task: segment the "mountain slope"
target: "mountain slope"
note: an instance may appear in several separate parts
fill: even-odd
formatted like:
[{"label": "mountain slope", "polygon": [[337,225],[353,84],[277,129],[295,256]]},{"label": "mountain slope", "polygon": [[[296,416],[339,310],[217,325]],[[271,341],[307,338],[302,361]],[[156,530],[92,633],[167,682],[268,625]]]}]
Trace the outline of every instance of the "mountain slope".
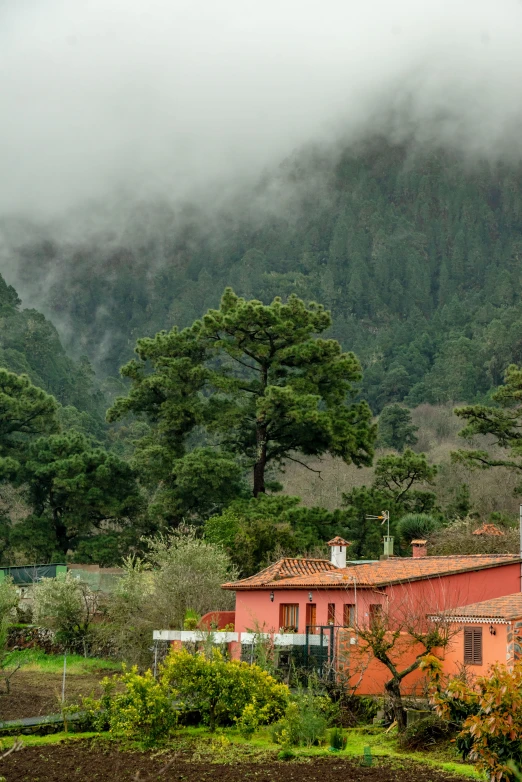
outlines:
[{"label": "mountain slope", "polygon": [[[479,399],[500,381],[508,363],[522,361],[522,273],[522,167],[465,163],[441,151],[423,153],[377,140],[361,149],[347,151],[335,158],[312,151],[300,153],[248,193],[211,212],[199,207],[140,206],[128,214],[124,228],[77,241],[60,239],[60,231],[41,231],[28,243],[11,243],[10,264],[16,267],[22,291],[31,290],[30,281],[36,267],[47,281],[40,308],[62,327],[68,344],[78,355],[85,352],[103,374],[116,374],[119,365],[131,355],[135,338],[175,325],[185,326],[217,302],[225,285],[232,285],[239,294],[267,299],[294,292],[306,299],[318,299],[334,312],[333,335],[360,356],[365,369],[364,393],[377,413],[389,401],[413,403]],[[265,206],[273,196],[274,208]]]},{"label": "mountain slope", "polygon": [[21,309],[21,303],[16,291],[0,277],[0,365],[18,374],[27,374],[34,384],[53,394],[63,406],[71,406],[89,415],[91,427],[98,428],[103,420],[104,399],[93,383],[93,372],[86,358],[76,363],[66,353],[55,327],[39,312],[33,309]]}]

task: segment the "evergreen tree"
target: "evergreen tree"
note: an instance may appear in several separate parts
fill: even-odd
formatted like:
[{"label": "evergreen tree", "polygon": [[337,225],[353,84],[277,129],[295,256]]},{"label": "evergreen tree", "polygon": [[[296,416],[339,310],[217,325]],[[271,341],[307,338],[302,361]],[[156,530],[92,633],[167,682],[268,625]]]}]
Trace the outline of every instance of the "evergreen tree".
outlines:
[{"label": "evergreen tree", "polygon": [[34,545],[33,536],[44,537],[45,551],[41,554],[58,551],[63,557],[83,539],[98,534],[127,526],[141,512],[143,503],[133,472],[127,463],[100,448],[92,448],[86,438],[77,432],[63,435],[57,434],[36,439],[29,446],[26,460],[19,481],[25,489],[26,498],[34,514],[12,528],[13,545],[31,550]]},{"label": "evergreen tree", "polygon": [[377,446],[385,448],[393,448],[401,452],[404,450],[405,446],[412,446],[416,444],[417,440],[415,433],[418,429],[412,422],[411,414],[408,409],[396,404],[384,407],[379,417],[378,424],[378,437]]},{"label": "evergreen tree", "polygon": [[233,501],[220,515],[213,516],[205,522],[204,533],[207,540],[223,547],[242,575],[247,576],[257,572],[279,556],[300,556],[310,551],[317,556],[317,549],[322,545],[321,558],[326,554],[326,542],[336,535],[343,534],[346,527],[346,512],[342,510],[330,512],[322,508],[310,508],[302,506],[298,497],[279,495],[260,494],[259,497]]},{"label": "evergreen tree", "polygon": [[384,510],[390,511],[390,530],[392,535],[400,518],[409,513],[430,513],[436,510],[436,496],[428,487],[432,486],[437,470],[436,466],[427,464],[425,454],[416,454],[407,449],[403,454],[386,456],[378,460],[376,464],[374,479],[371,486],[357,487],[343,495],[343,504],[346,508],[347,535],[352,544],[351,553],[357,558],[377,558],[382,552],[381,539],[383,532],[379,522],[366,517],[373,515],[378,515]]},{"label": "evergreen tree", "polygon": [[121,372],[133,382],[128,397],[117,401],[109,413],[109,420],[131,413],[146,416],[152,425],[157,461],[171,471],[172,458],[185,458],[189,435],[199,426],[218,439],[222,455],[234,454],[253,470],[253,493],[255,497],[266,490],[266,470],[270,464],[282,464],[285,460],[300,461],[296,454],[315,455],[328,453],[358,465],[371,464],[375,431],[368,404],[355,400],[354,384],[361,380],[360,366],[353,353],[343,353],[338,341],[316,337],[331,325],[330,315],[318,304],[307,306],[293,294],[285,305],[278,297],[269,305],[240,298],[229,288],[223,295],[220,310],[211,310],[188,330],[157,334],[154,339],[139,340],[137,350],[140,360],[131,362]]},{"label": "evergreen tree", "polygon": [[19,376],[0,367],[0,479],[15,478],[27,456],[27,450],[32,438],[40,435],[58,431],[57,411],[58,406],[54,398],[32,384],[27,376]]},{"label": "evergreen tree", "polygon": [[504,385],[500,386],[491,397],[496,406],[480,405],[464,406],[455,410],[455,414],[466,421],[466,427],[459,433],[462,437],[470,441],[478,435],[486,435],[493,439],[493,443],[501,450],[499,455],[490,453],[487,449],[462,449],[452,454],[454,460],[465,464],[472,468],[486,469],[497,466],[503,466],[517,473],[522,472],[522,438],[520,432],[522,421],[522,368],[511,364],[506,372]]}]

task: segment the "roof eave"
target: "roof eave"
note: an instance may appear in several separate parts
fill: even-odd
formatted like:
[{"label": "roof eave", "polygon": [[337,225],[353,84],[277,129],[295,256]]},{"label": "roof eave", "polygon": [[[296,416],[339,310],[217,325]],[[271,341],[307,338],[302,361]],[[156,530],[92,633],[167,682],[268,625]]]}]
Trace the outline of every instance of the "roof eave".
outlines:
[{"label": "roof eave", "polygon": [[464,616],[460,615],[450,616],[429,615],[428,618],[433,621],[439,621],[448,624],[452,624],[456,623],[463,624],[508,624],[512,621],[516,621],[517,617],[509,617],[509,618],[486,616]]}]

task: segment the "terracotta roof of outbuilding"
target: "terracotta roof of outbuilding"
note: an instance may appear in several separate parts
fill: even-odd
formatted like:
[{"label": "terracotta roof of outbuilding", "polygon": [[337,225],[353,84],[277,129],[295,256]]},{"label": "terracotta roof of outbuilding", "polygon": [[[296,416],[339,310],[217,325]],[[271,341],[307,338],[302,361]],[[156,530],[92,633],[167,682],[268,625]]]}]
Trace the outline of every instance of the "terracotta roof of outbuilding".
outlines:
[{"label": "terracotta roof of outbuilding", "polygon": [[522,618],[522,593],[515,593],[510,595],[504,596],[489,600],[471,604],[443,612],[443,616],[448,618],[476,620],[482,618],[487,621],[492,620],[514,620]]},{"label": "terracotta roof of outbuilding", "polygon": [[283,559],[251,577],[232,583],[223,584],[223,588],[237,590],[272,588],[304,589],[309,587],[336,588],[346,588],[354,579],[358,587],[375,587],[407,581],[419,580],[462,572],[486,569],[513,563],[520,562],[520,556],[511,554],[496,555],[488,554],[409,558],[394,558],[366,564],[352,565],[345,568],[338,568],[326,560],[294,559]]},{"label": "terracotta roof of outbuilding", "polygon": [[224,584],[223,588],[237,588],[237,584],[241,584],[242,589],[263,587],[267,584],[276,583],[282,580],[291,580],[297,577],[312,577],[317,574],[330,570],[337,570],[337,567],[328,560],[324,559],[298,558],[282,558],[258,573],[233,584]]},{"label": "terracotta roof of outbuilding", "polygon": [[326,544],[329,546],[349,546],[352,544],[351,543],[343,539],[339,536],[336,536]]},{"label": "terracotta roof of outbuilding", "polygon": [[505,533],[499,529],[496,525],[492,524],[488,524],[484,523],[481,527],[472,532],[473,535],[481,535],[500,536],[504,536]]}]

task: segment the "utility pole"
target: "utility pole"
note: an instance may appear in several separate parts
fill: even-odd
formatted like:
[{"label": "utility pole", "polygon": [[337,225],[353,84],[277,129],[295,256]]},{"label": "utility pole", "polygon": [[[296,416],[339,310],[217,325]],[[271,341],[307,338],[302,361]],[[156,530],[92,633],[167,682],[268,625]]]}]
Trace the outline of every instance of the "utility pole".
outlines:
[{"label": "utility pole", "polygon": [[[519,528],[520,544],[519,548],[520,548],[519,554],[521,559],[522,560],[522,506],[521,504],[519,507]],[[521,562],[520,566],[521,570],[521,581],[520,590],[522,593],[522,561]]]}]

